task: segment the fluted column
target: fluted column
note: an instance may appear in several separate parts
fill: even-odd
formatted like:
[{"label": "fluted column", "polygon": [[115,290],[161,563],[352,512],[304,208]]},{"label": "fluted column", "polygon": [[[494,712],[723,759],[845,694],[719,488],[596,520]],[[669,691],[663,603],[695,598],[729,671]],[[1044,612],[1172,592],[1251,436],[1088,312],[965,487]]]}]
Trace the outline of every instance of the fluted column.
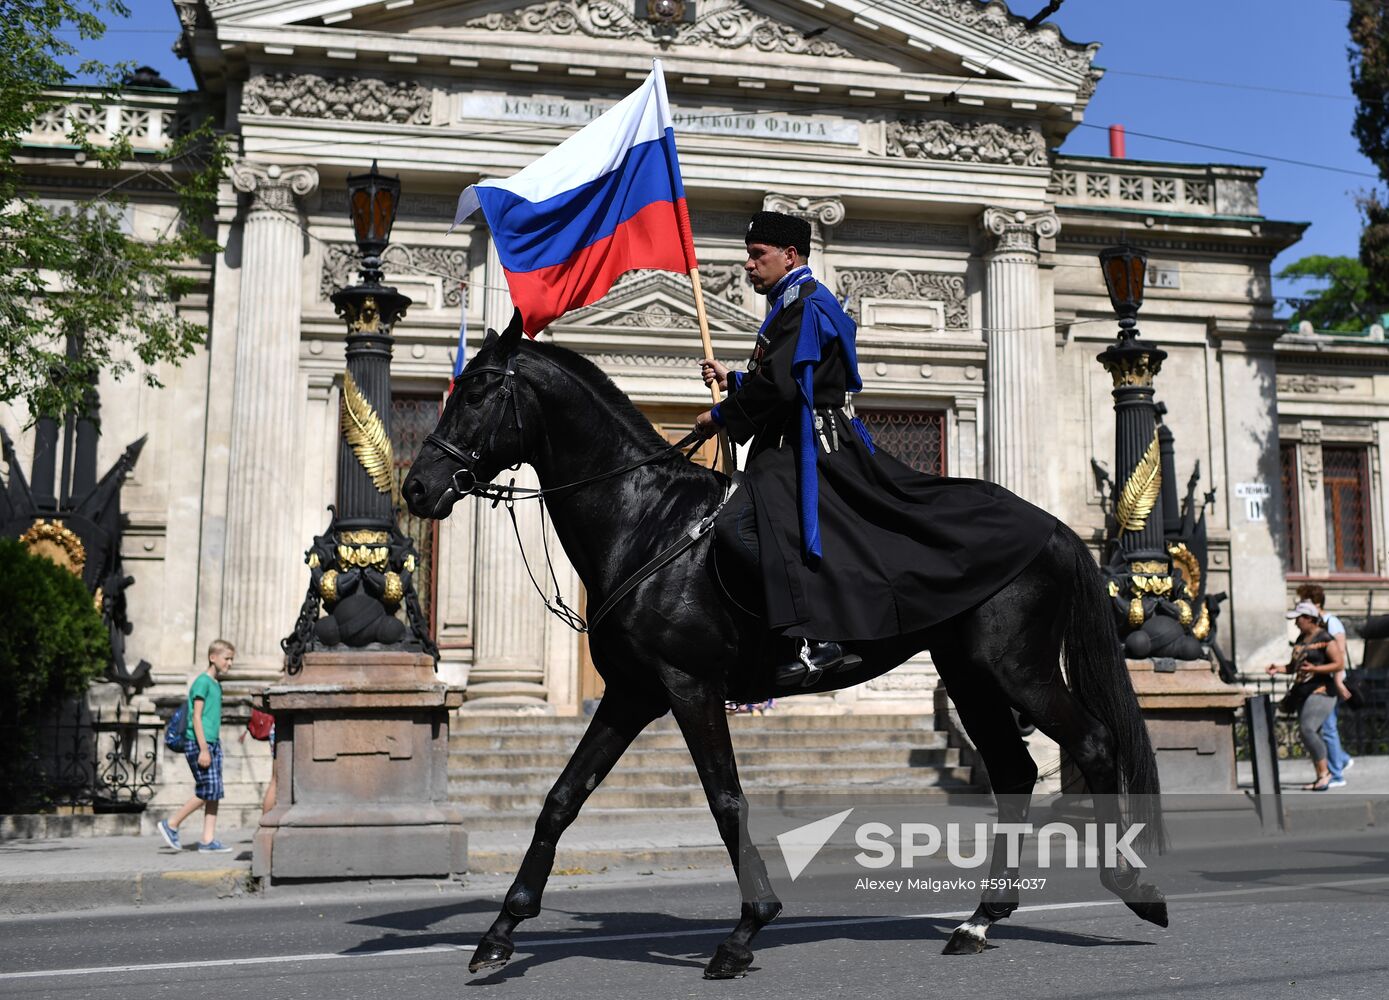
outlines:
[{"label": "fluted column", "polygon": [[289,630],[303,596],[302,559],[303,539],[296,537],[301,472],[295,460],[300,394],[298,359],[302,288],[300,274],[304,243],[298,201],[316,190],[319,175],[313,168],[243,163],[232,167],[232,185],[252,198],[242,228],[240,293],[232,390],[232,413],[222,620],[222,634],[238,646],[238,661],[248,666],[275,666],[283,659],[278,641]]},{"label": "fluted column", "polygon": [[996,239],[987,257],[985,316],[988,343],[987,436],[989,478],[1033,502],[1048,506],[1050,487],[1042,459],[1047,447],[1050,407],[1046,397],[1055,390],[1046,378],[1054,345],[1054,332],[1043,327],[1039,275],[1039,239],[1054,237],[1061,227],[1054,212],[1034,213],[987,208],[982,217],[983,228]]}]

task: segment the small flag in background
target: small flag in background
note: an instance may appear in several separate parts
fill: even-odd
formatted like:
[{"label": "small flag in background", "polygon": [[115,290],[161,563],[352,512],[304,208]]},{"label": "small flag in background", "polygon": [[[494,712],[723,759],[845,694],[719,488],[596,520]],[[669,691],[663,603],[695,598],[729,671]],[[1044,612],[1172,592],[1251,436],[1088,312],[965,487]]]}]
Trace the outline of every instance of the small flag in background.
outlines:
[{"label": "small flag in background", "polygon": [[466,364],[466,338],[467,326],[468,292],[466,282],[460,282],[459,286],[461,303],[461,311],[459,333],[453,368],[448,390],[451,395],[456,381]]},{"label": "small flag in background", "polygon": [[516,307],[521,310],[525,332],[532,336],[568,311],[598,301],[621,274],[639,267],[688,273],[697,266],[674,139],[673,125],[660,62],[655,60],[652,72],[639,89],[564,142],[508,179],[485,180],[465,189],[460,196],[454,226],[481,207],[489,227]]}]

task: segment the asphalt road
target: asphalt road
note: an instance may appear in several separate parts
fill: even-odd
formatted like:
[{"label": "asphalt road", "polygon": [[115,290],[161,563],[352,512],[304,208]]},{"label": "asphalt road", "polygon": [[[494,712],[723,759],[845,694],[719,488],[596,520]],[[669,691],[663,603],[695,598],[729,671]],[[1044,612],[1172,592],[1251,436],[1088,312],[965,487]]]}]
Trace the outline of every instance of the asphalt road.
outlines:
[{"label": "asphalt road", "polygon": [[123,998],[384,998],[498,995],[510,998],[818,997],[1237,998],[1375,998],[1389,995],[1389,844],[1381,832],[1308,841],[1281,840],[1170,855],[1152,873],[1170,898],[1172,925],[1166,930],[1141,922],[1100,889],[1089,872],[1064,880],[991,932],[991,949],[975,957],[945,957],[939,951],[950,930],[975,902],[973,892],[865,893],[859,905],[815,904],[807,893],[759,938],[751,975],[735,982],[705,983],[700,969],[733,922],[738,898],[731,880],[703,872],[557,878],[546,895],[546,912],[518,931],[516,959],[499,973],[470,977],[465,967],[472,948],[495,914],[500,893],[459,889],[325,896],[288,888],[264,897],[167,908],[124,908],[53,917],[0,919],[0,997]]}]

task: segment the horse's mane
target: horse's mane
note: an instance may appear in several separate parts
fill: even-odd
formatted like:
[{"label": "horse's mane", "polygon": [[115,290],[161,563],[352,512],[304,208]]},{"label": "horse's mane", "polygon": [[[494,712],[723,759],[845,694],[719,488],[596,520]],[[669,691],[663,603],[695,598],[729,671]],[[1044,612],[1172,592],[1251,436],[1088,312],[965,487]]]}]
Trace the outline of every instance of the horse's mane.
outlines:
[{"label": "horse's mane", "polygon": [[611,411],[611,415],[635,434],[637,438],[659,446],[668,443],[625,393],[615,384],[609,376],[588,359],[573,351],[553,344],[531,341],[528,348],[588,386]]}]

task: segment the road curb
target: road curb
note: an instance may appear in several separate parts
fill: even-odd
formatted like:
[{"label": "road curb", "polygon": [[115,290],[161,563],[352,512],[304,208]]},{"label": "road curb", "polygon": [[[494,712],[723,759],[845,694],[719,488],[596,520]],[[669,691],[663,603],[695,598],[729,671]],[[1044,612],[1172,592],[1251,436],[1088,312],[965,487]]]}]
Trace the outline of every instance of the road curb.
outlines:
[{"label": "road curb", "polygon": [[254,889],[248,867],[133,873],[120,875],[52,877],[41,880],[0,879],[0,913],[15,915],[73,912],[112,906],[153,905],[168,903],[234,898],[250,894]]}]

